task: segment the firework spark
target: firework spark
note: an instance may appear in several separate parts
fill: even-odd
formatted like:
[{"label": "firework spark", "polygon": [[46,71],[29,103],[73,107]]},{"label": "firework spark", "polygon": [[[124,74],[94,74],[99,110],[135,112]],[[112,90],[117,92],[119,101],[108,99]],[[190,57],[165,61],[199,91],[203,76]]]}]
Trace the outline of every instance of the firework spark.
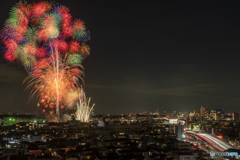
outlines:
[{"label": "firework spark", "polygon": [[79,97],[79,103],[77,105],[77,109],[75,115],[76,120],[78,120],[82,122],[89,122],[90,115],[95,105],[94,103],[91,107],[90,104],[91,98],[87,99],[86,98],[85,94],[82,89]]},{"label": "firework spark", "polygon": [[[26,81],[28,84],[26,88],[32,88],[30,99],[36,97],[43,104],[48,107],[55,108],[57,109],[57,112],[59,112],[59,105],[65,103],[66,99],[69,101],[69,97],[65,96],[71,93],[79,92],[77,88],[79,88],[81,83],[83,83],[83,71],[84,69],[82,65],[78,64],[73,64],[69,63],[68,58],[63,59],[59,58],[55,59],[54,54],[59,55],[56,48],[56,52],[52,51],[52,57],[40,60],[35,63],[34,69],[28,77],[24,80],[24,84]],[[77,80],[80,79],[80,81]]]},{"label": "firework spark", "polygon": [[[83,74],[83,68],[81,64],[84,59],[89,55],[89,47],[84,44],[89,38],[89,33],[86,29],[84,22],[80,20],[73,21],[73,16],[69,13],[69,9],[60,5],[43,1],[31,5],[21,1],[12,8],[9,14],[9,18],[5,22],[5,26],[1,32],[0,38],[5,45],[4,52],[4,57],[6,60],[11,62],[17,60],[21,62],[29,75],[24,82],[28,81],[28,84],[26,88],[33,88],[31,93],[30,98],[35,97],[43,104],[44,108],[43,113],[49,108],[51,109],[50,113],[54,114],[56,107],[59,116],[59,105],[62,109],[65,103],[66,95],[73,98],[73,95],[69,93],[74,93],[79,87],[80,82],[83,82],[82,78]],[[37,107],[40,108],[40,103]]]}]

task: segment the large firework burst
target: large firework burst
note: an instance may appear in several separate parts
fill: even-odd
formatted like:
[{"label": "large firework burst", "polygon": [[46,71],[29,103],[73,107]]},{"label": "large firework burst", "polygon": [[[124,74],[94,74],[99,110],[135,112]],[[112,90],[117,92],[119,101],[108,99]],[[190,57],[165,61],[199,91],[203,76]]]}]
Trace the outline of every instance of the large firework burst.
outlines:
[{"label": "large firework burst", "polygon": [[89,47],[85,44],[89,39],[89,33],[86,28],[84,22],[80,20],[74,20],[66,7],[58,4],[43,1],[31,5],[24,2],[20,2],[11,9],[9,17],[5,22],[5,26],[1,33],[1,39],[5,45],[4,54],[4,58],[9,61],[19,60],[22,63],[29,74],[25,81],[29,80],[27,88],[31,87],[34,88],[31,93],[31,97],[35,96],[39,99],[40,103],[44,103],[44,106],[53,109],[51,113],[55,112],[53,108],[55,104],[59,118],[59,105],[64,104],[65,96],[74,91],[78,86],[83,74],[83,68],[81,65],[82,61],[89,55]]}]

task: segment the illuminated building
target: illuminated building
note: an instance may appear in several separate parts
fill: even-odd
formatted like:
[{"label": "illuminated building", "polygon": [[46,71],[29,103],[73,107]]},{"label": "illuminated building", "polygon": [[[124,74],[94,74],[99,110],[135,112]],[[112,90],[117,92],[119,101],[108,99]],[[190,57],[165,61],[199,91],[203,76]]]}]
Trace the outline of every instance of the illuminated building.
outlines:
[{"label": "illuminated building", "polygon": [[232,114],[232,120],[236,121],[234,122],[239,122],[239,113],[237,112],[233,113]]},{"label": "illuminated building", "polygon": [[203,117],[204,117],[207,112],[207,108],[209,107],[206,106],[201,106],[200,111],[200,116]]},{"label": "illuminated building", "polygon": [[211,112],[212,115],[214,120],[223,120],[224,118],[224,109],[212,109]]},{"label": "illuminated building", "polygon": [[23,122],[27,122],[30,123],[28,122],[32,123],[30,122],[35,123],[45,123],[46,120],[44,119],[29,119],[25,118],[13,117],[4,117],[4,126],[7,126]]}]

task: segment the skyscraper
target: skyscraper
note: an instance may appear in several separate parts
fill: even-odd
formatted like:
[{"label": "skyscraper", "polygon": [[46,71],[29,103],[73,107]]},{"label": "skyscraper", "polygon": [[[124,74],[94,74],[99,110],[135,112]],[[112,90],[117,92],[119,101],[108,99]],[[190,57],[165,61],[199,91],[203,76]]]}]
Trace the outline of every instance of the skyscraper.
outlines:
[{"label": "skyscraper", "polygon": [[212,109],[211,112],[212,115],[214,120],[223,120],[224,118],[224,112],[225,114],[224,109]]},{"label": "skyscraper", "polygon": [[200,116],[203,117],[204,117],[207,112],[207,108],[209,107],[206,106],[201,106],[200,111]]},{"label": "skyscraper", "polygon": [[239,113],[237,112],[233,113],[232,114],[232,120],[235,120],[233,121],[239,122]]}]

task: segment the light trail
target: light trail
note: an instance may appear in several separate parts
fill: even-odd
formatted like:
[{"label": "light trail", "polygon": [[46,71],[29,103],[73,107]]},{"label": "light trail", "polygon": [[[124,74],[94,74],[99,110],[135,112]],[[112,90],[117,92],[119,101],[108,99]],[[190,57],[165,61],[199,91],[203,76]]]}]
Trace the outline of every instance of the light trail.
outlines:
[{"label": "light trail", "polygon": [[232,146],[231,146],[225,142],[213,136],[208,134],[202,134],[204,133],[200,134],[205,137],[210,139],[216,143],[220,145],[218,146],[220,146],[226,150],[230,148],[232,148]]},{"label": "light trail", "polygon": [[196,133],[191,131],[187,131],[188,134],[192,134],[199,137],[204,141],[208,143],[218,150],[222,152],[228,149],[233,148],[232,146],[225,142],[219,139],[218,138],[208,134],[204,133]]},{"label": "light trail", "polygon": [[[57,95],[56,100],[57,98],[56,110],[58,121],[60,121],[59,108],[59,94],[58,85],[60,84],[58,78],[59,80],[59,65],[58,52],[58,48],[55,46],[57,49],[55,49],[56,51],[55,55],[56,57],[56,62],[54,62],[54,70],[57,71],[57,76],[55,77],[56,87],[56,91]],[[53,59],[53,54],[54,54],[51,42],[50,44],[51,44],[52,57]]]}]

